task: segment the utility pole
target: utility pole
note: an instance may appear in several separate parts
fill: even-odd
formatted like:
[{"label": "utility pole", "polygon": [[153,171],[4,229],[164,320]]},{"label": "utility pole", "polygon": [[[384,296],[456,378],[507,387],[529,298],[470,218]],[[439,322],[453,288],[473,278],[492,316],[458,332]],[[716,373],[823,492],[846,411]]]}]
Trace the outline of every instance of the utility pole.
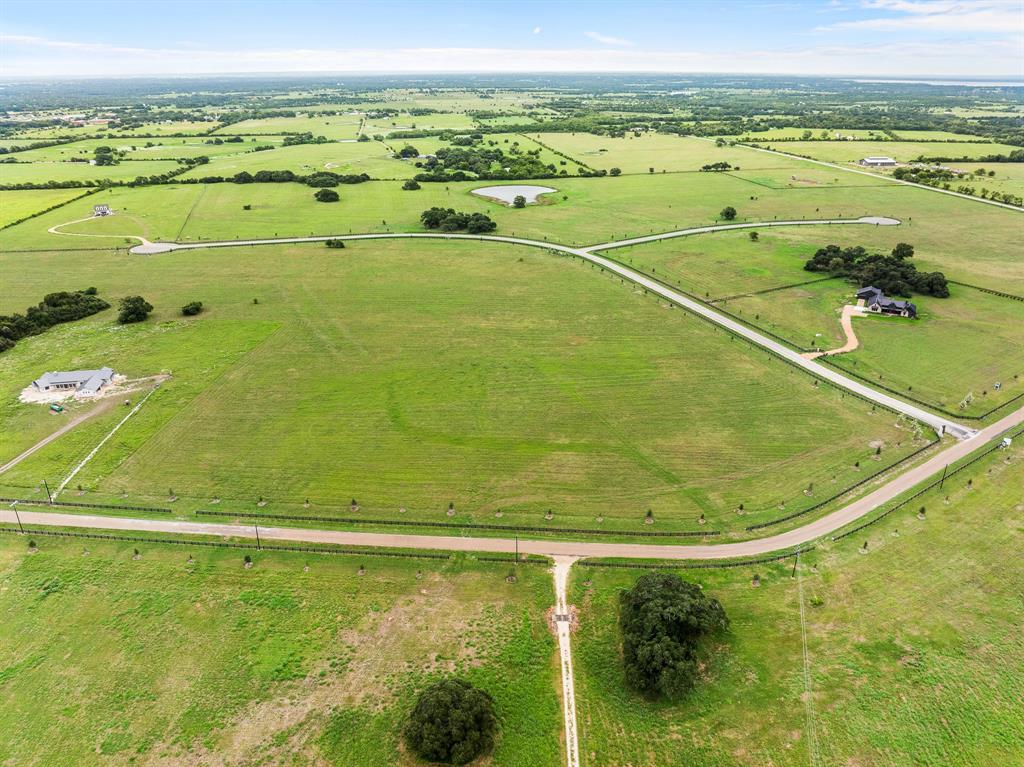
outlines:
[{"label": "utility pole", "polygon": [[796,575],[797,565],[799,561],[799,557],[800,551],[798,548],[794,555],[794,560],[793,571],[791,577],[795,579]]},{"label": "utility pole", "polygon": [[261,550],[260,538],[259,537],[258,524],[254,524],[256,536],[257,546],[257,551]]},{"label": "utility pole", "polygon": [[941,490],[943,486],[944,480],[946,476],[948,469],[948,463],[944,468],[942,476],[940,480],[939,490],[940,489]]},{"label": "utility pole", "polygon": [[24,535],[24,530],[21,522],[17,507],[17,501],[14,501],[11,505],[14,511],[19,529],[20,533]]},{"label": "utility pole", "polygon": [[44,487],[46,491],[48,499],[48,503],[52,505],[53,501],[46,480],[44,479],[43,481]]},{"label": "utility pole", "polygon": [[519,558],[518,541],[518,536],[516,533],[515,538],[515,564],[518,565]]}]

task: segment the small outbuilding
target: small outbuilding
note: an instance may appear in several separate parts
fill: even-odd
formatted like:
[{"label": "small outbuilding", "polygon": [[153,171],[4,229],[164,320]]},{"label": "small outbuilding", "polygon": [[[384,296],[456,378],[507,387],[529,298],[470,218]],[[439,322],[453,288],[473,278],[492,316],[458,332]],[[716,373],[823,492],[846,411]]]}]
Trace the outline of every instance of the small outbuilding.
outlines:
[{"label": "small outbuilding", "polygon": [[111,214],[112,212],[108,204],[98,204],[94,206],[94,216],[106,216]]},{"label": "small outbuilding", "polygon": [[32,382],[32,387],[40,392],[72,392],[77,396],[93,396],[104,386],[110,384],[114,377],[114,371],[107,366],[99,369],[59,372],[48,372]]},{"label": "small outbuilding", "polygon": [[916,319],[917,313],[916,305],[911,302],[891,299],[885,296],[883,291],[877,287],[869,286],[857,290],[856,297],[864,302],[865,309],[874,313],[906,317]]},{"label": "small outbuilding", "polygon": [[893,167],[897,165],[896,160],[890,157],[878,156],[870,156],[864,158],[859,161],[859,165],[870,167]]}]

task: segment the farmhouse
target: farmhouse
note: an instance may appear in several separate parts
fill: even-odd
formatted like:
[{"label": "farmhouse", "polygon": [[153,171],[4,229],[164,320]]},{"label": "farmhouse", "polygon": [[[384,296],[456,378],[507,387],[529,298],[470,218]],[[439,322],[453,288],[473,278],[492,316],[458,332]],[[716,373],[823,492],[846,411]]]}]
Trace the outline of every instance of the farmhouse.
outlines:
[{"label": "farmhouse", "polygon": [[94,216],[106,216],[111,214],[111,210],[108,204],[98,204],[94,206]]},{"label": "farmhouse", "polygon": [[892,167],[898,165],[895,159],[889,157],[877,156],[870,156],[864,158],[859,161],[859,164],[863,166],[874,167]]},{"label": "farmhouse", "polygon": [[856,294],[857,298],[862,300],[867,310],[875,313],[900,316],[911,318],[916,318],[917,314],[916,306],[912,302],[895,300],[886,297],[881,289],[870,286],[858,290]]},{"label": "farmhouse", "polygon": [[61,372],[48,372],[32,382],[32,387],[40,392],[58,392],[63,391],[72,392],[80,396],[91,396],[95,394],[105,385],[109,384],[114,376],[114,372],[109,366],[98,369]]}]

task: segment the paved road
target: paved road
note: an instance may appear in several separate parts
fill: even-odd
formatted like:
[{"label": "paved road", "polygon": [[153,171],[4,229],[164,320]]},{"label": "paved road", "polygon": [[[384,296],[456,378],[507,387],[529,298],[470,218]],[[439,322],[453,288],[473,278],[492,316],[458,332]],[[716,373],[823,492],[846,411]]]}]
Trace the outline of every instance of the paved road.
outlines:
[{"label": "paved road", "polygon": [[[941,471],[946,466],[987,445],[1006,431],[1024,423],[1024,407],[981,431],[974,438],[952,444],[928,460],[896,477],[881,487],[838,510],[799,528],[768,537],[735,543],[688,545],[625,543],[606,543],[583,541],[512,539],[359,532],[259,526],[259,539],[287,542],[429,550],[511,553],[516,551],[552,557],[608,557],[676,560],[710,560],[764,555],[795,548],[823,537],[860,518]],[[25,510],[19,513],[23,524],[143,532],[232,537],[254,539],[256,535],[253,525],[241,525],[38,512]],[[0,522],[15,523],[17,518],[12,510],[3,508],[0,512]]]},{"label": "paved road", "polygon": [[[377,233],[182,243],[165,242],[144,244],[131,249],[132,253],[147,255],[181,250],[319,242],[331,239],[355,240],[392,239],[434,239],[482,241],[524,245],[572,255],[594,263],[635,283],[691,311],[768,350],[798,367],[868,400],[900,413],[929,426],[940,434],[950,434],[959,439],[970,438],[976,431],[954,421],[932,413],[852,379],[835,370],[803,357],[800,353],[739,322],[735,321],[711,308],[624,265],[598,255],[592,250],[614,248],[618,243],[607,243],[582,249],[545,241],[509,236],[430,233]],[[785,224],[781,222],[766,222],[758,224],[735,224],[679,230],[625,242],[647,241],[729,229]],[[879,224],[895,220],[870,217],[853,220],[834,220],[830,223]],[[801,225],[829,223],[824,220],[789,223]]]}]

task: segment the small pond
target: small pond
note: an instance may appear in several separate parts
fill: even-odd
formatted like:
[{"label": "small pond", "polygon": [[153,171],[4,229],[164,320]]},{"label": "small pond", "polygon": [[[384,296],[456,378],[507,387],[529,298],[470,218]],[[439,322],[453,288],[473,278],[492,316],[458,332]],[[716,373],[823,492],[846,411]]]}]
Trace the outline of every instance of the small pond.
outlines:
[{"label": "small pond", "polygon": [[511,206],[516,196],[522,195],[528,203],[534,203],[540,195],[558,191],[549,187],[530,185],[498,185],[471,190],[473,194],[504,203]]}]

